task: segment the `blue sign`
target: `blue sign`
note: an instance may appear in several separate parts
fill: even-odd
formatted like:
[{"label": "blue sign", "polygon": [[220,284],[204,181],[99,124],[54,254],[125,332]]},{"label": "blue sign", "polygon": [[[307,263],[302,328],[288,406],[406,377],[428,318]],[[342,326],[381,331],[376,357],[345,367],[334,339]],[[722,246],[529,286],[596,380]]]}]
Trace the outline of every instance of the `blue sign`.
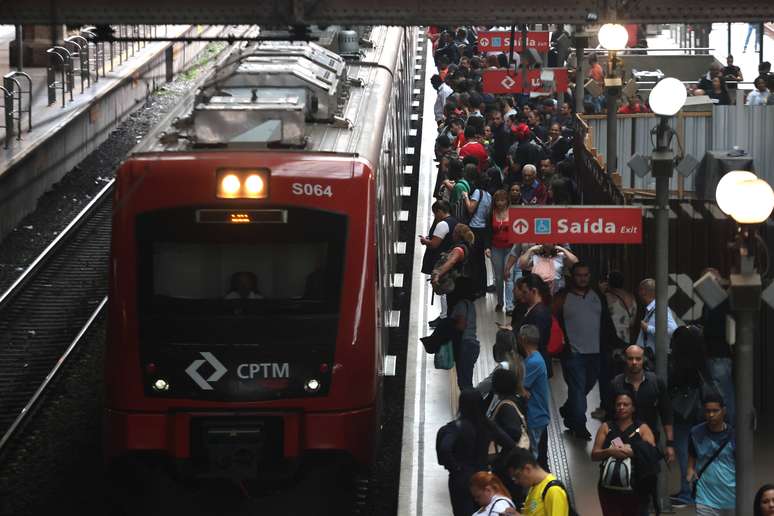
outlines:
[{"label": "blue sign", "polygon": [[534,233],[537,235],[546,235],[551,234],[551,218],[534,218]]}]

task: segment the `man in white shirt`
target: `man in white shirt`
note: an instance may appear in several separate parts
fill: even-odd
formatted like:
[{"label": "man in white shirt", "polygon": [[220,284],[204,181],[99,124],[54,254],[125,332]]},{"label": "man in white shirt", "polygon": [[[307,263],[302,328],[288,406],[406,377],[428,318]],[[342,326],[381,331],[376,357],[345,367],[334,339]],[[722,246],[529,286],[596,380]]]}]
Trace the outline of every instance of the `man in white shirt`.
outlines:
[{"label": "man in white shirt", "polygon": [[[655,325],[656,291],[656,281],[650,277],[641,281],[638,289],[638,293],[645,307],[645,315],[641,323],[641,329],[636,342],[637,345],[644,348],[650,348],[655,354],[656,348],[656,329]],[[667,306],[667,334],[670,339],[677,327],[674,316],[671,310]]]},{"label": "man in white shirt", "polygon": [[431,77],[431,83],[433,87],[437,92],[437,97],[434,106],[434,115],[437,123],[444,121],[444,107],[449,96],[453,93],[453,89],[441,79],[439,75],[435,75]]},{"label": "man in white shirt", "polygon": [[761,77],[755,79],[754,85],[756,89],[749,94],[746,101],[746,105],[753,106],[766,105],[770,93],[767,87],[765,79]]}]

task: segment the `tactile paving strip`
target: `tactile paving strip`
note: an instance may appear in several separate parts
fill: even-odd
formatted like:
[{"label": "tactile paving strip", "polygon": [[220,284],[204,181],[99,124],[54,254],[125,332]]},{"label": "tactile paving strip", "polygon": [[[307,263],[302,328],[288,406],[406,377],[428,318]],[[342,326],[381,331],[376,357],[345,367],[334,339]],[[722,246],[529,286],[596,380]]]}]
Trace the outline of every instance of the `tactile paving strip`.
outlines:
[{"label": "tactile paving strip", "polygon": [[564,444],[564,429],[561,415],[559,413],[557,402],[554,396],[554,392],[552,389],[551,394],[551,421],[548,427],[548,464],[551,471],[565,486],[569,497],[573,506],[576,506],[569,464]]}]

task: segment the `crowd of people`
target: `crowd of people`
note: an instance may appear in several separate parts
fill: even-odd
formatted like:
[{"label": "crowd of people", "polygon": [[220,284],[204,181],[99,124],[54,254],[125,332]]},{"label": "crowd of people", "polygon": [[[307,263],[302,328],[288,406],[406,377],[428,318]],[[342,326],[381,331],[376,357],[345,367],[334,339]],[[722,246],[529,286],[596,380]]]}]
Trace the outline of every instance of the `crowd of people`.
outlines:
[{"label": "crowd of people", "polygon": [[[510,207],[576,203],[572,160],[573,106],[554,97],[498,96],[483,93],[480,73],[488,66],[508,65],[505,56],[484,56],[476,51],[475,31],[469,28],[431,31],[439,73],[431,79],[438,95],[434,110],[439,133],[435,149],[438,166],[432,224],[420,241],[426,248],[422,266],[441,302],[441,315],[429,323],[433,331],[421,341],[431,354],[450,342],[460,391],[458,416],[439,430],[436,444],[439,463],[449,471],[449,494],[455,516],[506,514],[566,516],[575,513],[564,485],[550,471],[547,452],[551,391],[549,379],[558,360],[568,395],[559,412],[570,438],[594,442],[590,460],[600,462],[599,499],[603,515],[646,515],[654,501],[662,461],[679,463],[682,484],[671,500],[675,506],[695,505],[699,516],[733,514],[735,500],[732,357],[726,338],[727,302],[712,310],[707,309],[696,325],[684,326],[668,308],[669,376],[663,379],[655,374],[655,280],[646,277],[632,293],[622,272],[612,271],[596,281],[593,268],[567,245],[512,243]],[[496,298],[495,312],[505,312],[507,324],[500,327],[492,348],[495,367],[485,379],[474,386],[474,368],[481,352],[475,300],[490,294]],[[590,414],[603,422],[594,437],[587,427],[588,396],[598,384],[601,402]],[[769,515],[774,505],[774,489],[763,490],[756,499],[756,511]],[[488,285],[487,261],[493,270],[494,284]]]}]

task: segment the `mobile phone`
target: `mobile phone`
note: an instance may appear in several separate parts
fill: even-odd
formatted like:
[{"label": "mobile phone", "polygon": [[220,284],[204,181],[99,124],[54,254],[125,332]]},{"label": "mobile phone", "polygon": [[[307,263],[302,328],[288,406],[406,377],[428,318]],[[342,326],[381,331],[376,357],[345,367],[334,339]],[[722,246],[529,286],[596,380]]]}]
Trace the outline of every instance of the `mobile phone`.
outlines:
[{"label": "mobile phone", "polygon": [[611,445],[617,448],[621,448],[625,445],[620,437],[617,437],[612,440],[611,441]]}]

